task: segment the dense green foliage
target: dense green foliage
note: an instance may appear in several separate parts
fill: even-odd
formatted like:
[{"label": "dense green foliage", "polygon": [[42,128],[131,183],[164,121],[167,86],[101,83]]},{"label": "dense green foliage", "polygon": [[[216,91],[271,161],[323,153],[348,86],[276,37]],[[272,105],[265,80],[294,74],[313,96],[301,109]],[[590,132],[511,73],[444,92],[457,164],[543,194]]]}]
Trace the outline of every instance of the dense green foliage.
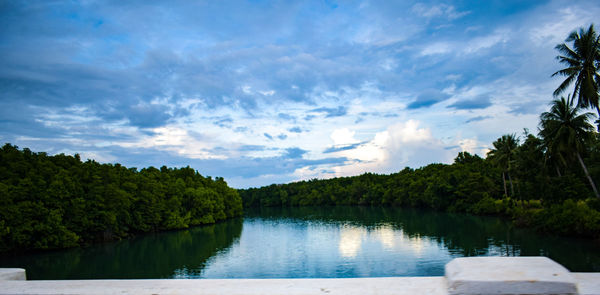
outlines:
[{"label": "dense green foliage", "polygon": [[[272,206],[347,205],[368,205],[372,206],[429,208],[449,212],[463,212],[482,215],[498,215],[514,217],[518,224],[537,228],[542,231],[581,236],[600,237],[600,202],[596,199],[583,171],[574,159],[566,159],[568,165],[551,165],[545,158],[545,145],[541,139],[526,132],[522,143],[516,143],[509,160],[497,161],[498,157],[483,158],[464,152],[459,153],[452,164],[433,164],[417,169],[406,168],[398,173],[383,175],[367,173],[359,176],[305,181],[240,190],[245,207]],[[592,178],[600,179],[600,140],[596,134],[588,142],[586,149],[582,151],[583,162],[589,163],[588,168]],[[514,189],[504,190],[504,172],[510,173]]]},{"label": "dense green foliage", "polygon": [[590,113],[579,114],[579,108],[573,106],[573,100],[563,98],[553,101],[551,111],[542,113],[540,125],[542,126],[540,133],[546,149],[546,154],[560,162],[556,164],[569,165],[569,159],[577,158],[593,190],[596,197],[600,199],[600,195],[593,180],[587,171],[587,167],[581,157],[580,153],[585,152],[585,145],[593,134],[593,126],[587,122],[593,115]]},{"label": "dense green foliage", "polygon": [[163,167],[159,169],[151,167],[140,170],[124,167],[118,164],[100,164],[91,160],[82,162],[78,156],[57,155],[49,156],[45,153],[35,153],[27,149],[20,150],[15,146],[6,143],[0,150],[0,251],[16,249],[45,249],[71,247],[96,241],[122,238],[135,233],[184,228],[195,225],[212,223],[242,214],[241,199],[236,190],[229,188],[223,178],[204,177],[189,167],[178,169]]}]

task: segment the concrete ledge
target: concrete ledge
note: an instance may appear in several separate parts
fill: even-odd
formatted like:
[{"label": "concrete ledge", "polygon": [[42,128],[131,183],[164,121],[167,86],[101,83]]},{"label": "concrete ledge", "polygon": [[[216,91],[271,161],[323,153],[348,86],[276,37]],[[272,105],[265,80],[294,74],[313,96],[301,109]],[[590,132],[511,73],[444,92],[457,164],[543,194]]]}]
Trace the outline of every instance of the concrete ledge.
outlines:
[{"label": "concrete ledge", "polygon": [[546,257],[470,257],[468,258],[457,258],[448,263],[445,268],[445,274],[448,286],[448,293],[452,295],[457,294],[469,295],[473,294],[578,294],[576,282],[567,269]]},{"label": "concrete ledge", "polygon": [[207,294],[252,295],[286,294],[293,295],[319,294],[362,295],[368,294],[391,295],[412,295],[419,294],[446,295],[444,277],[397,277],[395,278],[367,278],[345,279],[213,279],[169,280],[82,280],[60,281],[6,281],[0,283],[0,294],[195,294],[202,295]]},{"label": "concrete ledge", "polygon": [[0,294],[208,294],[257,295],[284,294],[296,295],[315,294],[356,294],[365,295],[372,294],[387,295],[430,294],[434,295],[475,294],[567,294],[600,295],[600,273],[571,273],[553,261],[544,257],[473,257],[456,259],[446,264],[446,277],[398,277],[376,278],[320,279],[221,279],[159,280],[73,280],[51,281],[26,281],[24,269],[0,269]]},{"label": "concrete ledge", "polygon": [[18,268],[0,268],[0,281],[11,280],[26,280],[26,273],[24,269]]},{"label": "concrete ledge", "polygon": [[600,295],[600,273],[571,273],[577,282],[579,293],[583,295]]},{"label": "concrete ledge", "polygon": [[[448,294],[445,277],[396,277],[394,278],[321,279],[258,279],[250,280],[246,279],[194,280],[88,280],[42,281],[0,281],[0,294],[197,294],[201,295],[208,294],[256,295],[285,294],[295,295],[314,294],[356,294],[365,295],[374,294],[383,295],[390,294],[407,295],[422,294],[443,295]],[[600,295],[600,273],[574,273],[581,295]]]}]

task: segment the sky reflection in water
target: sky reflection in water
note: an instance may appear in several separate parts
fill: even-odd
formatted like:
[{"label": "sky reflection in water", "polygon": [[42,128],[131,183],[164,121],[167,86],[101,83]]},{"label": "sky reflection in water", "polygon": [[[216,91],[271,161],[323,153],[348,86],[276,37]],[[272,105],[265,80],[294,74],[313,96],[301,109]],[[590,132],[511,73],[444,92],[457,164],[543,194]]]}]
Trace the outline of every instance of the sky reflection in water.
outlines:
[{"label": "sky reflection in water", "polygon": [[416,237],[409,237],[400,230],[394,230],[390,225],[383,225],[373,228],[369,228],[347,224],[329,224],[306,221],[294,221],[287,223],[257,219],[246,220],[240,240],[227,251],[219,253],[208,261],[200,276],[207,278],[242,277],[268,277],[272,278],[291,277],[340,277],[398,276],[425,271],[418,268],[431,267],[430,263],[424,263],[423,259],[440,262],[442,269],[444,263],[452,259],[448,251],[441,250],[439,244],[426,238]]},{"label": "sky reflection in water", "polygon": [[228,249],[220,252],[209,259],[202,270],[193,270],[181,269],[176,271],[175,278],[192,278],[196,277],[209,278],[286,278],[309,277],[361,277],[431,275],[443,275],[443,267],[451,259],[462,255],[445,247],[440,241],[417,234],[408,235],[399,227],[387,222],[368,226],[346,221],[307,220],[286,218],[280,219],[266,219],[258,217],[245,219],[241,238]]},{"label": "sky reflection in water", "polygon": [[207,260],[202,269],[178,269],[174,277],[179,278],[271,278],[350,277],[415,276],[441,276],[444,272],[444,265],[455,257],[488,255],[495,256],[527,256],[546,255],[574,271],[592,271],[600,268],[600,260],[591,241],[538,235],[532,231],[513,228],[509,221],[498,218],[473,216],[406,209],[325,207],[327,208],[264,208],[255,212],[250,212],[245,219],[241,235],[229,248],[221,251]]},{"label": "sky reflection in water", "polygon": [[28,279],[145,279],[168,278],[308,278],[406,276],[443,276],[444,265],[454,257],[483,255],[506,256],[547,256],[574,272],[600,272],[600,254],[594,241],[590,240],[540,235],[530,230],[514,228],[509,221],[492,217],[484,217],[409,209],[358,207],[303,207],[299,208],[267,208],[246,210],[245,219],[235,219],[213,225],[190,228],[186,230],[149,234],[117,242],[57,251],[0,255],[0,267],[13,267],[26,268]]}]

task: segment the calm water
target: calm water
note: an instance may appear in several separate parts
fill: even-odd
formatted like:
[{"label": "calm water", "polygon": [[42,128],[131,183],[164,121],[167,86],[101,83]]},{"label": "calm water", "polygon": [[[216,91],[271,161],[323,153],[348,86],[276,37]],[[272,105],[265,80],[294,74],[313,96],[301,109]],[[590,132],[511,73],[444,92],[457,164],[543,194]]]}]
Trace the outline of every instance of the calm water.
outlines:
[{"label": "calm water", "polygon": [[527,230],[515,229],[502,219],[406,209],[392,209],[357,207],[327,207],[323,208],[267,208],[247,212],[245,217],[210,226],[199,227],[187,230],[146,235],[123,241],[80,249],[23,255],[0,255],[0,267],[25,267],[29,279],[152,278],[283,278],[338,277],[414,276],[442,276],[445,263],[456,257],[482,255],[509,256],[546,255],[573,271],[600,271],[600,245],[590,240],[584,240],[541,236]]}]

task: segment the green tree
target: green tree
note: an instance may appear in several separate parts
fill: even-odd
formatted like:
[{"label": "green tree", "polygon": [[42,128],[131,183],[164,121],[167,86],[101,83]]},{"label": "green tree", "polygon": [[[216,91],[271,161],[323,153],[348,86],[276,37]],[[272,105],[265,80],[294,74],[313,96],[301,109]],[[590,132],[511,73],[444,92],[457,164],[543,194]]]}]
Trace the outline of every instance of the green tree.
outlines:
[{"label": "green tree", "polygon": [[78,156],[57,155],[49,156],[45,153],[35,153],[28,149],[19,150],[16,146],[7,144],[0,148],[0,251],[62,248],[88,244],[96,241],[119,239],[136,233],[188,227],[217,221],[242,214],[242,202],[237,191],[229,187],[223,178],[217,177],[214,181],[209,177],[205,178],[189,167],[179,169],[163,167],[159,169],[149,167],[138,172],[136,168],[127,168],[117,164],[102,164],[89,160],[83,164]]},{"label": "green tree", "polygon": [[520,197],[535,198],[539,198],[542,188],[540,185],[540,180],[543,180],[544,164],[544,157],[542,140],[539,138],[529,133],[529,131],[525,128],[523,136],[524,140],[517,150],[515,156],[514,177],[518,179],[517,186],[517,193]]},{"label": "green tree", "polygon": [[514,188],[510,174],[514,160],[516,151],[518,147],[518,139],[515,134],[507,134],[498,139],[493,143],[494,149],[491,149],[487,154],[489,159],[501,167],[504,187],[505,196],[509,196],[508,195],[506,184],[506,176],[508,177],[511,188],[511,195],[514,195]]},{"label": "green tree", "polygon": [[571,32],[565,41],[573,43],[572,49],[564,43],[558,44],[555,48],[561,53],[557,57],[560,63],[565,64],[567,67],[554,73],[552,76],[558,75],[567,77],[554,92],[555,97],[566,91],[566,89],[574,82],[574,87],[572,97],[578,99],[578,106],[584,108],[596,108],[600,116],[599,99],[600,79],[599,71],[600,65],[600,37],[595,31],[592,23],[587,30],[580,28],[579,32],[575,31]]},{"label": "green tree", "polygon": [[556,99],[552,101],[550,111],[541,114],[540,131],[539,133],[549,154],[553,155],[557,158],[566,166],[571,158],[575,157],[580,164],[596,196],[600,199],[600,196],[584,162],[581,156],[581,152],[585,151],[585,142],[590,139],[593,133],[593,127],[588,121],[593,115],[590,113],[579,114],[579,107],[573,105],[573,99],[569,97],[565,98],[562,96],[560,100]]}]

